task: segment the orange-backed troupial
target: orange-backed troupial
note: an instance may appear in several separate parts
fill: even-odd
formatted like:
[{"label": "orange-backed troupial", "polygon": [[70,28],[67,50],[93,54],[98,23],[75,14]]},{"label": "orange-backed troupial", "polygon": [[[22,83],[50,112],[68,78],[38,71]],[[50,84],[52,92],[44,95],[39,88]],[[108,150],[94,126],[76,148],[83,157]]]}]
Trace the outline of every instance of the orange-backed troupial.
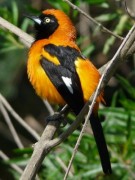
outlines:
[{"label": "orange-backed troupial", "polygon": [[[75,41],[76,39],[76,30],[74,26],[68,16],[62,11],[53,9],[49,9],[42,12],[41,16],[29,16],[35,23],[35,27],[36,33],[35,40],[30,49],[29,54],[27,68],[28,76],[30,81],[37,93],[40,97],[48,100],[49,102],[61,105],[65,105],[67,103],[74,112],[77,115],[81,110],[84,105],[88,100],[95,90],[100,78],[100,74],[91,62],[81,54],[81,52]],[[100,94],[96,101],[96,103],[92,114],[90,118],[90,122],[98,149],[100,157],[103,170],[105,174],[111,174],[111,168],[109,156],[103,132],[101,124],[98,118],[97,112],[99,104],[99,102],[103,101],[103,94]]]}]

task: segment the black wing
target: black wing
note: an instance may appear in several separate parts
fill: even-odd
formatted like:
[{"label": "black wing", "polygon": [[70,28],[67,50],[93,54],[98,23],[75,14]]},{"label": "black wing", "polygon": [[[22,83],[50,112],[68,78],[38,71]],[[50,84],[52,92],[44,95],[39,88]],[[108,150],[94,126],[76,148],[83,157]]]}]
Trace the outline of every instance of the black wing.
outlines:
[{"label": "black wing", "polygon": [[76,72],[74,62],[80,53],[75,49],[69,47],[57,46],[51,44],[44,47],[44,49],[51,55],[57,57],[60,63],[60,65],[57,65],[50,61],[44,57],[42,57],[41,62],[40,60],[42,66],[49,78],[56,88],[60,94],[67,103],[76,114],[78,114],[84,105],[83,95],[81,86],[79,78],[77,73]]}]

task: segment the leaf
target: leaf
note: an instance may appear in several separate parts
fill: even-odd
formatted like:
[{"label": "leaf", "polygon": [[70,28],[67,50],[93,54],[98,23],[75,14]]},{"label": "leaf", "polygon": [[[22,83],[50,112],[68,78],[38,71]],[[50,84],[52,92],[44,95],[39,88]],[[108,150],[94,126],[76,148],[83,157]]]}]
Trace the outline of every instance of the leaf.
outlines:
[{"label": "leaf", "polygon": [[66,3],[62,1],[56,2],[58,1],[48,0],[49,4],[51,4],[54,8],[62,10],[67,14],[69,14],[70,8],[70,6]]},{"label": "leaf", "polygon": [[14,25],[17,25],[18,23],[18,9],[17,4],[14,0],[12,3],[12,20]]},{"label": "leaf", "polygon": [[86,48],[85,49],[84,51],[83,49],[83,55],[87,57],[95,50],[95,46],[91,44],[92,45],[90,45]]},{"label": "leaf", "polygon": [[29,18],[24,18],[24,19],[20,27],[21,27],[22,30],[26,32],[28,28],[28,27],[31,23],[31,20],[27,19]]},{"label": "leaf", "polygon": [[120,99],[119,101],[122,105],[124,107],[129,110],[135,110],[135,102],[131,101],[133,100],[127,99]]},{"label": "leaf", "polygon": [[17,155],[32,154],[33,150],[32,148],[24,148],[22,149],[14,149],[14,151],[13,152]]},{"label": "leaf", "polygon": [[91,5],[95,5],[107,2],[106,0],[85,0],[81,2],[84,2],[89,3]]},{"label": "leaf", "polygon": [[113,20],[117,17],[117,14],[115,13],[113,14],[103,14],[95,18],[96,20],[101,22],[105,22]]},{"label": "leaf", "polygon": [[117,77],[119,81],[119,83],[120,83],[122,87],[125,91],[126,92],[130,95],[129,96],[135,100],[135,87],[132,86],[129,81],[121,76],[116,75],[118,76]]}]

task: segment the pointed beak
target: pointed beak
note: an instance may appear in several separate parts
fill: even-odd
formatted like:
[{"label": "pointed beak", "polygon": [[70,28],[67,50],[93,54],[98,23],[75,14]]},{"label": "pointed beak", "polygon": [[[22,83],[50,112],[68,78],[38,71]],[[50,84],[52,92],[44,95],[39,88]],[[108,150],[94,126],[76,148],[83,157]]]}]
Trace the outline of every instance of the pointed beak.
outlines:
[{"label": "pointed beak", "polygon": [[36,23],[36,24],[40,25],[41,23],[41,19],[37,16],[30,15],[26,15],[24,16],[30,19]]}]

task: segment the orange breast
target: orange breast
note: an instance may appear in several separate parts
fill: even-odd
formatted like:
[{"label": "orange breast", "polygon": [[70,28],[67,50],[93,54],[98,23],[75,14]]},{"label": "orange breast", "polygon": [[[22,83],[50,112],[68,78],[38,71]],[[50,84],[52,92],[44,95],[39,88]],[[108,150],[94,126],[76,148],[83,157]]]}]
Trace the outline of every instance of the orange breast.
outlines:
[{"label": "orange breast", "polygon": [[[53,103],[63,105],[65,104],[65,102],[61,96],[58,92],[57,90],[51,82],[47,76],[40,63],[41,55],[43,55],[43,54],[42,50],[44,45],[45,45],[45,41],[41,40],[33,44],[30,50],[29,55],[27,66],[27,71],[29,79],[34,88],[36,92],[41,98],[46,99],[50,102]],[[44,53],[45,57],[50,58],[49,55],[50,54],[45,54]],[[55,58],[54,61],[57,65],[58,63],[58,62]],[[53,58],[52,56],[51,58]]]}]

